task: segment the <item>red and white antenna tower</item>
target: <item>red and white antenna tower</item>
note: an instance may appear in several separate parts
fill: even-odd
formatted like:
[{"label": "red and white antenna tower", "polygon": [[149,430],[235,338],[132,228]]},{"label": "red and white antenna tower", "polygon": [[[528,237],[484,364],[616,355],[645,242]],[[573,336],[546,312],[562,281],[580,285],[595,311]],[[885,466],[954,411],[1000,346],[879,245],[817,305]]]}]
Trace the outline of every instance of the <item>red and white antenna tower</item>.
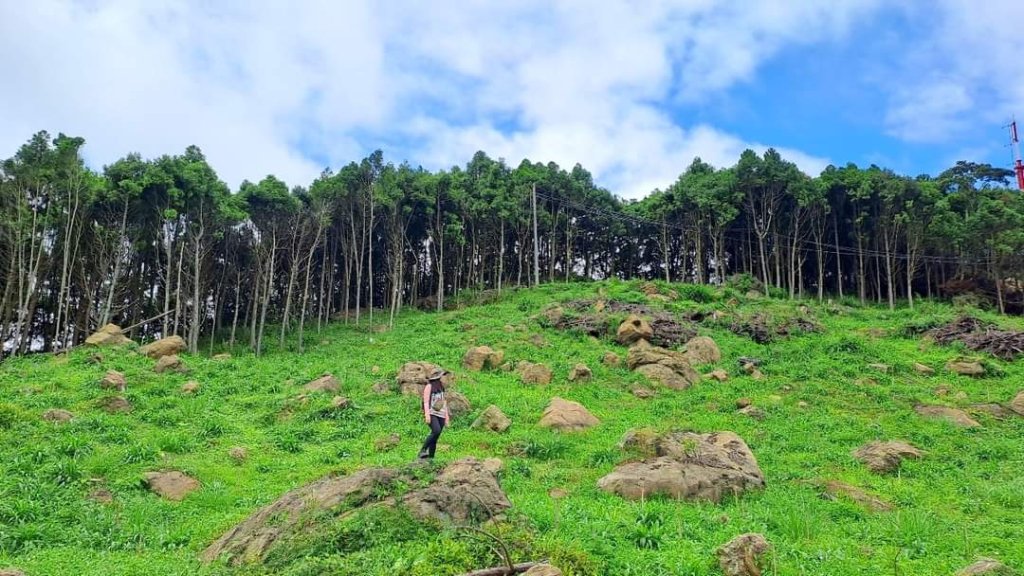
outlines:
[{"label": "red and white antenna tower", "polygon": [[1018,188],[1024,192],[1024,162],[1022,162],[1016,119],[1014,119],[1009,126],[1010,132],[1011,146],[1013,150],[1014,160],[1015,164],[1014,168],[1016,175]]}]

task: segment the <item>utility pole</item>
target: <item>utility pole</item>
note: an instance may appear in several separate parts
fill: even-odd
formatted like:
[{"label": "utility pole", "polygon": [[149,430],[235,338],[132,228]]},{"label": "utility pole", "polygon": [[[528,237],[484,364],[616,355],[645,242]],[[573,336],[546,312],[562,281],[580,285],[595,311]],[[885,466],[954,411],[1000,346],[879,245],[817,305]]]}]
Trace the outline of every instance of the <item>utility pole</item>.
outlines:
[{"label": "utility pole", "polygon": [[1016,120],[1014,119],[1009,126],[1010,130],[1010,145],[1012,150],[1014,161],[1014,169],[1019,190],[1024,191],[1024,161],[1022,161]]},{"label": "utility pole", "polygon": [[534,287],[539,286],[539,243],[537,217],[536,186],[535,182],[532,187],[532,203],[533,225],[534,249]]}]

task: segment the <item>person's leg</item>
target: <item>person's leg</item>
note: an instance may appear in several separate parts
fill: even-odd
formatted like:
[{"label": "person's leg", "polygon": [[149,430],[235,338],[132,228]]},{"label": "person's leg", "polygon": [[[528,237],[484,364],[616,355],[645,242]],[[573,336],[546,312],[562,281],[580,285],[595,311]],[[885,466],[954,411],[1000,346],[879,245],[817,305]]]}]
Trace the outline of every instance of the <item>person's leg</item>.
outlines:
[{"label": "person's leg", "polygon": [[439,422],[439,418],[435,416],[431,416],[430,427],[431,431],[424,443],[419,454],[420,458],[428,457],[432,458],[434,455],[436,443],[441,433],[442,426]]},{"label": "person's leg", "polygon": [[431,416],[431,428],[432,432],[431,436],[432,440],[429,447],[429,458],[433,458],[435,454],[436,445],[445,425],[445,419],[437,416]]}]

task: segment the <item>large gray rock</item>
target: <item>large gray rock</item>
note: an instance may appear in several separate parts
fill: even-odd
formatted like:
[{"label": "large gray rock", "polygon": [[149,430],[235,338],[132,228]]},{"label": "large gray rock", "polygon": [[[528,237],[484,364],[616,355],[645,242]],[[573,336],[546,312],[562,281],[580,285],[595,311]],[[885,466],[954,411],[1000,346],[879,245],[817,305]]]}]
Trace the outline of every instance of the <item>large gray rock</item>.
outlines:
[{"label": "large gray rock", "polygon": [[468,349],[463,358],[463,365],[466,369],[474,371],[480,371],[486,369],[492,369],[497,368],[504,362],[504,352],[494,350],[488,346],[479,346]]},{"label": "large gray rock", "polygon": [[274,502],[258,510],[219,538],[201,554],[201,559],[208,563],[222,558],[234,566],[260,562],[275,545],[301,532],[307,533],[314,528],[310,519],[326,523],[341,514],[348,513],[374,502],[387,506],[404,505],[416,518],[459,522],[482,521],[501,514],[511,506],[492,471],[473,457],[449,463],[426,487],[409,491],[402,496],[388,495],[393,492],[397,494],[402,486],[415,485],[412,469],[369,468],[344,476],[327,477],[286,493]]},{"label": "large gray rock", "polygon": [[744,441],[734,433],[726,431],[708,434],[677,432],[660,437],[655,443],[657,458],[623,464],[598,481],[598,487],[607,492],[615,493],[628,499],[637,500],[654,495],[662,495],[677,499],[719,501],[727,495],[737,495],[747,490],[764,488],[764,476],[754,456]]},{"label": "large gray rock", "polygon": [[340,391],[340,383],[336,377],[328,373],[326,373],[303,386],[303,391],[307,393],[318,393],[322,392],[333,393]]},{"label": "large gray rock", "polygon": [[649,345],[645,342],[639,342],[629,349],[627,360],[627,364],[629,368],[670,389],[680,390],[688,388],[701,380],[700,374],[692,367],[684,354]]},{"label": "large gray rock", "polygon": [[[427,378],[433,371],[441,368],[440,366],[427,362],[415,362],[408,362],[401,367],[396,378],[401,393],[405,395],[413,395],[420,396],[428,382]],[[449,373],[442,377],[442,382],[445,386],[449,386],[454,380],[454,376]]]},{"label": "large gray rock", "polygon": [[688,362],[692,365],[697,365],[717,363],[721,360],[721,352],[714,340],[709,337],[699,336],[691,339],[685,344],[685,356]]}]

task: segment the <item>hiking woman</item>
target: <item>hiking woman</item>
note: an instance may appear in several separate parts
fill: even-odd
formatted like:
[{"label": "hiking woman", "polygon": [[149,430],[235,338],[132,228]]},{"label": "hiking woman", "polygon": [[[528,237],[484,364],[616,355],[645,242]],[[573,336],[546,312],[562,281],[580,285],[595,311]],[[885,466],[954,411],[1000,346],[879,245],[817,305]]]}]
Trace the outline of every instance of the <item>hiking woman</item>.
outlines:
[{"label": "hiking woman", "polygon": [[449,420],[449,415],[447,401],[445,397],[445,389],[442,378],[448,373],[441,369],[435,369],[428,375],[428,383],[423,390],[422,403],[424,419],[432,431],[425,441],[419,453],[419,459],[434,458],[437,442],[443,429]]}]

